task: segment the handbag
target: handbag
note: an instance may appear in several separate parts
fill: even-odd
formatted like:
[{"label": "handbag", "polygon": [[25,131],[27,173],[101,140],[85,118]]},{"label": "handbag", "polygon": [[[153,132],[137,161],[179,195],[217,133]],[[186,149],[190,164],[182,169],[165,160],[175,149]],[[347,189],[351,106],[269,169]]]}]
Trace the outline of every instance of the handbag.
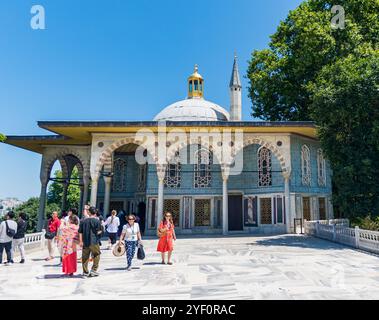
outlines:
[{"label": "handbag", "polygon": [[10,228],[9,229],[8,222],[9,221],[5,221],[6,227],[6,233],[8,237],[13,238],[15,236],[16,232],[16,231]]},{"label": "handbag", "polygon": [[167,229],[162,229],[158,228],[157,231],[157,236],[160,238],[166,235]]},{"label": "handbag", "polygon": [[51,240],[55,238],[56,236],[56,232],[54,232],[46,231],[45,235],[45,239]]},{"label": "handbag", "polygon": [[137,255],[137,259],[140,260],[144,260],[145,258],[145,252],[142,244],[139,244],[138,246]]}]

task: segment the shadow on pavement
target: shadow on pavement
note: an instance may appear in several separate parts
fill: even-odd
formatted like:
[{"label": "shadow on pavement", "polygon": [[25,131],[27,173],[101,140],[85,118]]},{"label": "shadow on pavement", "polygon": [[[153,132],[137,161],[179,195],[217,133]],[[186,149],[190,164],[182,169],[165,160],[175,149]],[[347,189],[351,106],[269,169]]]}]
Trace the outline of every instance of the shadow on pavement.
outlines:
[{"label": "shadow on pavement", "polygon": [[258,240],[254,243],[248,243],[248,245],[252,245],[257,246],[255,245],[266,246],[278,246],[295,247],[316,249],[325,250],[333,249],[334,250],[347,250],[347,249],[351,250],[353,248],[336,243],[321,239],[307,236],[293,236],[288,235],[284,236],[280,236],[273,238],[264,239]]},{"label": "shadow on pavement", "polygon": [[62,274],[48,274],[46,275],[38,276],[35,278],[40,279],[82,279],[85,278],[81,275],[76,275],[70,276]]}]

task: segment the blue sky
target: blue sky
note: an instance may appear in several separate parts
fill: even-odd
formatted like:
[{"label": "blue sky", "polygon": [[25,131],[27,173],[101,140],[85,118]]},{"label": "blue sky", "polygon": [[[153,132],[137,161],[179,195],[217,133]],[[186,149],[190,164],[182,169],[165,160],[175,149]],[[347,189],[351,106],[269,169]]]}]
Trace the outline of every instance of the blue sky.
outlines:
[{"label": "blue sky", "polygon": [[[205,98],[229,109],[228,85],[230,78],[234,52],[237,51],[241,76],[245,75],[252,50],[267,48],[270,35],[275,31],[280,21],[286,17],[288,12],[300,4],[301,0],[228,0],[168,0],[164,1],[142,0],[109,0],[105,1],[87,0],[2,0],[0,14],[0,132],[11,135],[49,134],[36,126],[37,120],[151,120],[163,107],[186,97],[186,77],[192,73],[194,64],[199,64],[199,71],[205,79]],[[0,197],[13,196],[25,200],[31,196],[38,196],[40,191],[39,174],[41,156],[0,143]],[[32,30],[30,26],[31,7],[36,4],[43,5],[46,11],[46,30]],[[243,120],[250,120],[250,102],[247,96],[247,80],[243,78]]]}]

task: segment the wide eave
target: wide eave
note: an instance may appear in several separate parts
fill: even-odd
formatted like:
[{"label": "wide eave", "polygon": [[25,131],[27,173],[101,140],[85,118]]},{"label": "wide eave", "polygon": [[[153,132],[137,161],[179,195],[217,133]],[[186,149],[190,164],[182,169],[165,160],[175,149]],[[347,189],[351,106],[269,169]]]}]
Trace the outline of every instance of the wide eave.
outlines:
[{"label": "wide eave", "polygon": [[[81,121],[74,122],[67,121],[39,121],[38,126],[51,132],[55,133],[55,135],[37,136],[8,136],[4,143],[42,154],[44,146],[51,145],[91,145],[92,134],[99,133],[132,133],[144,128],[154,131],[158,131],[158,122],[154,121]],[[304,136],[309,138],[316,139],[316,125],[312,122],[289,122],[255,121],[242,121],[238,122],[224,121],[211,121],[207,122],[199,121],[168,121],[166,124],[167,129],[180,128],[186,131],[201,128],[223,129],[227,127],[233,130],[240,129],[247,133],[264,133],[293,134]]]}]

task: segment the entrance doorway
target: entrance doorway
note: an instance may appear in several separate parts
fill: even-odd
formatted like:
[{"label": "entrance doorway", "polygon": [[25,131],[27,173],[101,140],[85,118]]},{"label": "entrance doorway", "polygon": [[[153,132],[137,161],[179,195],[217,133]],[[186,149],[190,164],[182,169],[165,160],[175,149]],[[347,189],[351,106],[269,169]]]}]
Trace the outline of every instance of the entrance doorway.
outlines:
[{"label": "entrance doorway", "polygon": [[143,234],[145,230],[146,222],[146,204],[144,202],[140,202],[138,205],[138,212],[137,214],[140,219],[139,224],[141,233]]},{"label": "entrance doorway", "polygon": [[229,195],[228,198],[228,225],[229,231],[239,231],[243,230],[243,221],[242,200],[242,195]]}]

